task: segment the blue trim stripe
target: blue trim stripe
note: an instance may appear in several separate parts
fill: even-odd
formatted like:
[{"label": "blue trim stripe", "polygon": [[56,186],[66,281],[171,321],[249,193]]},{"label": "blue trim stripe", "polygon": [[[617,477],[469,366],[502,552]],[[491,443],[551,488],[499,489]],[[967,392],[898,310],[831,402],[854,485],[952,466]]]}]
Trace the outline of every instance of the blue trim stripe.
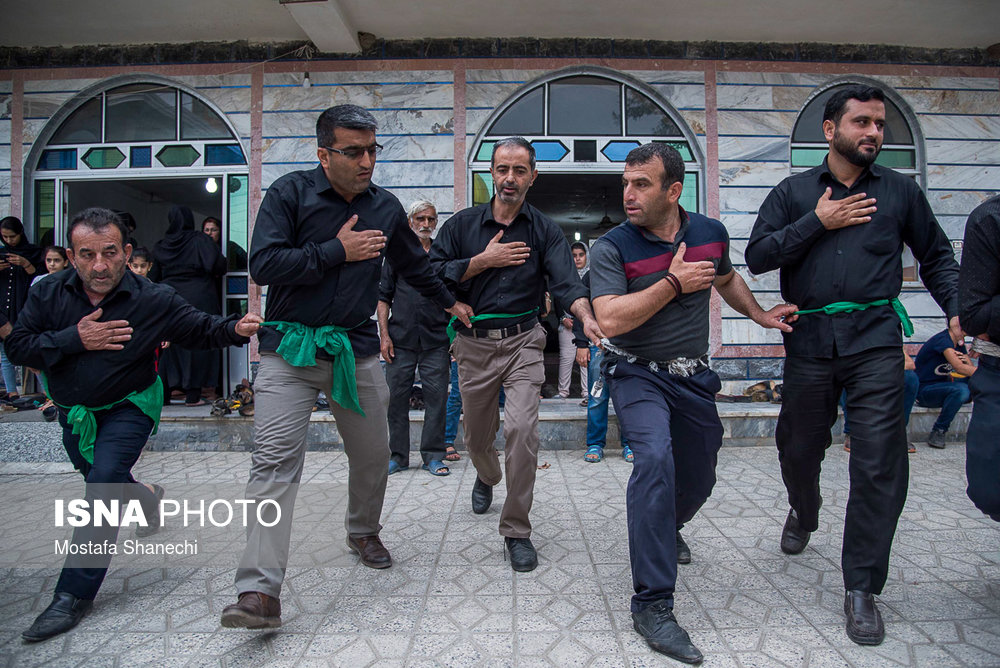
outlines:
[{"label": "blue trim stripe", "polygon": [[192,87],[196,90],[202,90],[225,89],[250,89],[252,86],[248,84],[246,85],[227,85],[205,86],[198,86]]},{"label": "blue trim stripe", "polygon": [[965,117],[994,118],[1000,118],[1000,114],[970,113],[946,112],[934,112],[916,111],[916,116],[942,116]]},{"label": "blue trim stripe", "polygon": [[[368,107],[367,111],[453,111],[454,107]],[[296,113],[304,113],[315,114],[321,110],[313,109],[278,109],[276,110],[266,110],[261,113],[265,114]]]},{"label": "blue trim stripe", "polygon": [[[375,85],[380,86],[403,85],[449,85],[454,84],[454,81],[427,81],[367,82],[319,83],[311,81],[311,87],[358,86],[371,86]],[[302,87],[300,83],[292,83],[288,84],[264,84],[262,88],[291,88]]]},{"label": "blue trim stripe", "polygon": [[789,113],[799,113],[800,109],[788,109],[766,108],[746,108],[720,107],[716,111],[735,112],[760,113],[774,112]]},{"label": "blue trim stripe", "polygon": [[760,138],[783,138],[790,139],[790,134],[724,134],[720,133],[717,137],[724,137],[745,138],[749,137]]},{"label": "blue trim stripe", "polygon": [[930,187],[926,190],[929,192],[979,192],[996,193],[998,188],[962,188],[954,187],[956,188],[944,187]]}]

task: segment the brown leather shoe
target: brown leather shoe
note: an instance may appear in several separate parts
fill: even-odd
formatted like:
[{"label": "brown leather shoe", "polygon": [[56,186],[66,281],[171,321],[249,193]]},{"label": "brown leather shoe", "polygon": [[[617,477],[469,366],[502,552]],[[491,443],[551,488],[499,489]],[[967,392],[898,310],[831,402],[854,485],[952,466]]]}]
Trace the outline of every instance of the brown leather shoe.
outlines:
[{"label": "brown leather shoe", "polygon": [[240,593],[238,602],[225,607],[222,612],[221,621],[222,626],[230,628],[247,628],[251,629],[270,628],[276,628],[281,626],[281,609],[279,599],[254,591]]},{"label": "brown leather shoe", "polygon": [[347,545],[350,550],[360,556],[362,564],[368,567],[376,569],[382,569],[390,567],[392,563],[391,555],[377,535],[358,537],[347,536]]}]

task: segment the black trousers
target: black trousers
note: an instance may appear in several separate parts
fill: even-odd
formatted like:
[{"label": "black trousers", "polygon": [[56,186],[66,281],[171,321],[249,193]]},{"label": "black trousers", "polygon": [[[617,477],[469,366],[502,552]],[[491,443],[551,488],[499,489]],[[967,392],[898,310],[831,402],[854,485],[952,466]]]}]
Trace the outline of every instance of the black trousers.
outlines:
[{"label": "black trousers", "polygon": [[419,350],[396,347],[394,361],[385,365],[386,379],[390,394],[388,409],[389,444],[392,459],[404,466],[409,466],[410,446],[409,417],[409,402],[416,372],[419,367],[425,409],[420,448],[423,464],[428,464],[432,460],[443,460],[445,455],[444,434],[450,370],[450,355],[447,347],[441,347]]},{"label": "black trousers", "polygon": [[996,521],[1000,521],[1000,435],[1000,362],[1000,358],[982,355],[979,359],[979,367],[969,382],[973,400],[973,411],[967,434],[967,463],[966,467],[968,484],[967,494],[977,507]]},{"label": "black trousers", "polygon": [[[63,443],[70,460],[86,480],[85,497],[93,508],[96,500],[107,503],[116,498],[122,505],[132,499],[138,500],[148,521],[155,513],[157,502],[155,495],[132,477],[131,470],[139,457],[152,429],[152,420],[130,402],[123,402],[110,409],[96,413],[97,433],[93,453],[93,463],[87,462],[79,452],[79,438],[72,433],[64,412],[60,410],[59,421],[63,429]],[[71,554],[67,558],[55,588],[55,592],[66,592],[87,600],[94,599],[103,581],[112,557],[110,554]],[[77,545],[97,545],[117,542],[118,527],[91,523],[74,529],[72,542]]]},{"label": "black trousers", "polygon": [[802,529],[813,531],[818,528],[818,513],[821,502],[819,480],[822,461],[831,442],[831,429],[837,419],[837,405],[842,390],[846,392],[846,407],[851,416],[850,489],[844,527],[842,564],[845,588],[880,594],[887,578],[890,549],[899,516],[905,503],[908,484],[908,461],[903,408],[904,386],[904,361],[901,347],[872,349],[858,354],[827,359],[800,357],[786,357],[781,409],[776,430],[776,439],[782,476],[788,493],[789,504],[797,512]]}]

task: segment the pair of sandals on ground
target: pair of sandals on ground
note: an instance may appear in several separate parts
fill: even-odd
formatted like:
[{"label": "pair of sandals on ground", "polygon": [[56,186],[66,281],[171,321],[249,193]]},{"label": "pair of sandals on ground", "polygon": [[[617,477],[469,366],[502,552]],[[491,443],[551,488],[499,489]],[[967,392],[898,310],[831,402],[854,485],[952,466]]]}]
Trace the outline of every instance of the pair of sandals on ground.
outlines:
[{"label": "pair of sandals on ground", "polygon": [[[587,449],[584,455],[584,460],[589,463],[597,463],[602,461],[604,457],[604,447],[597,445],[590,445]],[[634,455],[632,449],[627,445],[623,445],[622,452],[622,456],[625,461],[631,463],[634,461]]]},{"label": "pair of sandals on ground", "polygon": [[[433,459],[420,467],[435,476],[446,476],[450,474],[450,470],[448,466],[445,462],[461,461],[461,456],[456,450],[452,444],[446,447],[446,453],[443,460],[437,459]],[[408,470],[409,466],[404,466],[395,460],[390,460],[388,470],[389,475],[403,471]]]}]

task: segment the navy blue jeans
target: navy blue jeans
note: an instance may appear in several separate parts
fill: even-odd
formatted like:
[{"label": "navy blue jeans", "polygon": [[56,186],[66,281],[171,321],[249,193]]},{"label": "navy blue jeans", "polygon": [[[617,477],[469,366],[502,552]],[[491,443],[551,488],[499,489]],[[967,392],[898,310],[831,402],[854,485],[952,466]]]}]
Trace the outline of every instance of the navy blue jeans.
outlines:
[{"label": "navy blue jeans", "polygon": [[721,387],[719,377],[709,369],[688,378],[672,375],[663,370],[654,373],[644,366],[617,359],[606,371],[608,386],[617,411],[623,434],[628,440],[635,457],[626,497],[630,560],[635,593],[631,601],[631,610],[637,613],[656,601],[667,601],[672,607],[677,571],[675,534],[678,527],[691,520],[710,495],[716,481],[715,470],[723,436],[723,428],[713,399]]},{"label": "navy blue jeans", "polygon": [[978,369],[969,382],[973,404],[973,409],[967,436],[967,464],[966,468],[968,483],[967,494],[977,507],[996,521],[1000,521],[1000,428],[1000,359],[983,355],[979,359]]},{"label": "navy blue jeans", "polygon": [[963,381],[933,383],[921,386],[916,398],[921,406],[942,409],[933,427],[934,430],[947,432],[954,418],[963,404],[971,401],[971,393],[968,383]]},{"label": "navy blue jeans", "polygon": [[[85,497],[92,507],[95,500],[109,501],[117,497],[123,504],[132,498],[139,501],[148,521],[158,505],[155,495],[132,477],[131,470],[139,457],[152,429],[153,421],[130,402],[123,402],[110,409],[96,413],[97,434],[93,452],[93,463],[87,462],[79,451],[79,439],[67,424],[65,412],[60,409],[59,421],[63,429],[63,445],[74,467],[83,475],[86,482]],[[66,592],[86,600],[94,600],[106,574],[112,555],[75,555],[69,554],[55,588],[55,592]],[[117,540],[118,528],[114,526],[87,526],[75,528],[72,540],[74,544],[99,544],[106,541],[113,544]]]},{"label": "navy blue jeans", "polygon": [[[591,345],[589,349],[590,355],[587,370],[587,388],[583,395],[588,397],[586,443],[588,448],[594,446],[605,447],[608,424],[610,393],[607,387],[603,388],[600,397],[594,397],[590,391],[602,373],[603,352],[601,348]],[[629,444],[623,435],[622,441],[623,447]]]}]

